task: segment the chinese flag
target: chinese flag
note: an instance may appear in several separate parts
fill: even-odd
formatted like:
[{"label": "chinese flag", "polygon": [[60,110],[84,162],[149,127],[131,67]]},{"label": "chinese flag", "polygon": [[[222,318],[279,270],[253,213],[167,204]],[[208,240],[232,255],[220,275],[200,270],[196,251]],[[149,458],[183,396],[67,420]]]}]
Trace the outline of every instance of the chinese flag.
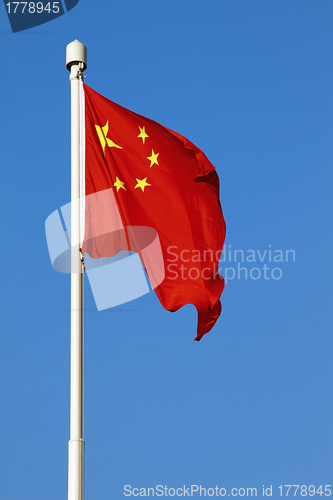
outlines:
[{"label": "chinese flag", "polygon": [[[174,312],[186,304],[193,304],[198,312],[197,341],[214,326],[221,312],[220,298],[225,282],[218,272],[218,264],[225,237],[225,224],[219,198],[219,180],[215,168],[202,151],[184,137],[147,118],[126,109],[102,96],[84,84],[85,99],[85,187],[86,201],[92,194],[108,190],[114,198],[117,214],[112,214],[111,204],[101,202],[98,209],[92,203],[86,202],[84,249],[92,258],[115,256],[120,250],[131,250],[139,253],[145,243],[135,236],[135,227],[151,228],[157,232],[164,261],[164,280],[154,289],[164,309]],[[113,224],[113,230],[96,237],[95,229],[107,223],[108,228]],[[150,260],[154,261],[154,256],[150,254]]]}]

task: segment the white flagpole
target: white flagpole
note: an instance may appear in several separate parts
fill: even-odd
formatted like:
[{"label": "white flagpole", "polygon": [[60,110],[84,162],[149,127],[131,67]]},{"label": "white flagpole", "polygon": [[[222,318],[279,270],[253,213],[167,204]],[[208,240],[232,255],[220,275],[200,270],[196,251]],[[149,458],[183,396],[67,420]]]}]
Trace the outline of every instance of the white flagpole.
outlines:
[{"label": "white flagpole", "polygon": [[84,500],[84,286],[84,274],[79,249],[82,243],[80,236],[80,154],[81,147],[80,140],[80,89],[82,78],[82,73],[87,67],[87,50],[85,46],[76,40],[66,46],[66,67],[70,72],[71,94],[71,360],[70,383],[70,438],[68,452],[68,500]]}]

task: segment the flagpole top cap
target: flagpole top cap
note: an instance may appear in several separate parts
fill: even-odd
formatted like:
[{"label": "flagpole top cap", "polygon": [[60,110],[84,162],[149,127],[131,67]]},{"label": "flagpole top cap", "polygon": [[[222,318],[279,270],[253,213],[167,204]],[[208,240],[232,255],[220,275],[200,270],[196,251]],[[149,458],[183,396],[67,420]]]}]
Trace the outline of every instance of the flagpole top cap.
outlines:
[{"label": "flagpole top cap", "polygon": [[66,50],[66,67],[70,72],[73,64],[83,63],[83,67],[82,72],[87,68],[87,49],[85,45],[84,45],[76,39],[72,42],[67,45]]}]

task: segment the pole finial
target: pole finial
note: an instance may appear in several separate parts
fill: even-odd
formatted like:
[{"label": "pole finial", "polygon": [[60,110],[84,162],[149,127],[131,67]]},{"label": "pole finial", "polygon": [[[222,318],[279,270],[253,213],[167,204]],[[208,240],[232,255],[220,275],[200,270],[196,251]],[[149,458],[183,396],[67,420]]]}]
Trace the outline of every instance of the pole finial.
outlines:
[{"label": "pole finial", "polygon": [[85,45],[84,45],[76,39],[74,41],[67,45],[66,50],[66,68],[71,72],[71,66],[74,64],[82,63],[84,67],[80,70],[83,71],[87,68],[87,49]]}]

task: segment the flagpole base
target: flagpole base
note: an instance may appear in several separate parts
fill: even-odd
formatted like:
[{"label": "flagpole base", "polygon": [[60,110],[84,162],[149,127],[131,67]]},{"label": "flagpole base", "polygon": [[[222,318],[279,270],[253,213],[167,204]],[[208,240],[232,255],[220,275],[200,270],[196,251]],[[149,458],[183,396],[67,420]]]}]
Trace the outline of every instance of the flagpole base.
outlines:
[{"label": "flagpole base", "polygon": [[68,500],[84,500],[84,449],[85,444],[83,439],[71,439],[68,444]]}]

